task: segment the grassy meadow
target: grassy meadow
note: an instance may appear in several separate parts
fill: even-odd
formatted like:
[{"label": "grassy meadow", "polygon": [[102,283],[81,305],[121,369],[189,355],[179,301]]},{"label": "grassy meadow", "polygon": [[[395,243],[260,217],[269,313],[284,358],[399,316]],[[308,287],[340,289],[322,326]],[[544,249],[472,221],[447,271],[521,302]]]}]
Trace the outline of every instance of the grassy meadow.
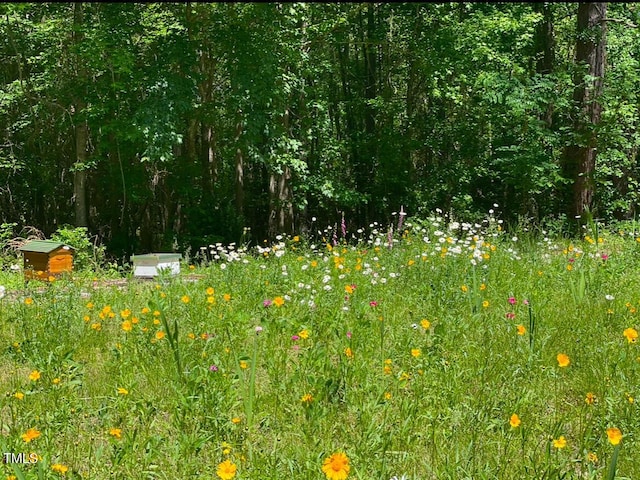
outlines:
[{"label": "grassy meadow", "polygon": [[311,238],[284,237],[255,249],[221,245],[208,246],[183,264],[180,275],[147,281],[92,272],[74,272],[73,277],[24,285],[21,272],[0,272],[0,361],[2,454],[25,454],[1,465],[1,478],[76,479],[374,479],[640,479],[639,348],[636,342],[640,304],[640,243],[633,232],[587,229],[580,239],[547,238],[543,232],[505,233],[492,213],[480,225],[446,223],[438,215],[423,221],[409,219],[392,233],[378,224],[356,232],[326,230]]}]

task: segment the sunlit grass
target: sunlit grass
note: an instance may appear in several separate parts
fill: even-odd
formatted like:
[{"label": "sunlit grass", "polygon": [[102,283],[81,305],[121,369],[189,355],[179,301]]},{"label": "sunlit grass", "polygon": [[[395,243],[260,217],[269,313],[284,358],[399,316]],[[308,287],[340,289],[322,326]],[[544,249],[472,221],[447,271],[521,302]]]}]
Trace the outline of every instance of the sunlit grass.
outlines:
[{"label": "sunlit grass", "polygon": [[[498,221],[491,215],[483,225],[445,224],[441,218],[409,222],[391,238],[377,224],[351,238],[321,230],[308,238],[286,238],[252,251],[221,246],[207,247],[181,275],[148,282],[131,279],[123,285],[95,285],[90,275],[23,286],[12,273],[0,278],[9,287],[0,302],[0,382],[5,392],[0,409],[5,452],[37,452],[40,461],[32,465],[3,465],[6,477],[24,472],[25,478],[305,478],[340,477],[374,479],[511,478],[598,478],[615,473],[622,478],[640,477],[634,455],[638,448],[637,382],[640,360],[637,341],[640,275],[632,268],[640,252],[640,243],[633,237],[603,231],[575,240],[504,234]],[[623,439],[614,447],[606,433],[619,428]],[[40,435],[25,442],[28,429],[37,429]]]}]

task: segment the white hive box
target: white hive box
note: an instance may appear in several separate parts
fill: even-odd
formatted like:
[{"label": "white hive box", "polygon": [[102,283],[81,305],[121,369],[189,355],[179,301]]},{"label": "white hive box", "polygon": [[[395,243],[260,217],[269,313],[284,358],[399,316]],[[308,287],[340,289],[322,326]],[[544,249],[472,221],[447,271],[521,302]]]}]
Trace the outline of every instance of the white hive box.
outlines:
[{"label": "white hive box", "polygon": [[155,277],[161,273],[168,273],[172,275],[176,275],[180,273],[180,263],[181,255],[174,253],[150,253],[152,254],[136,255],[131,256],[134,268],[134,277]]}]

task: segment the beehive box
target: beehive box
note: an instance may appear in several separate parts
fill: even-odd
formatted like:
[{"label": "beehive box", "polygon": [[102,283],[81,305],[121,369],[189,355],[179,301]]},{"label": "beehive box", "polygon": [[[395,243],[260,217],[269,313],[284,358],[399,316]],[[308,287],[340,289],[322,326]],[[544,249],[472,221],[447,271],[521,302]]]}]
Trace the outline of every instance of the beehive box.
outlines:
[{"label": "beehive box", "polygon": [[180,273],[180,263],[181,255],[176,253],[152,253],[141,255],[134,255],[130,257],[134,267],[134,277],[150,278],[158,275],[162,272],[172,275],[176,275]]},{"label": "beehive box", "polygon": [[74,249],[64,243],[48,240],[31,240],[17,250],[23,253],[25,279],[30,279],[34,278],[46,280],[50,277],[57,277],[66,272],[71,272],[73,268],[73,261]]}]

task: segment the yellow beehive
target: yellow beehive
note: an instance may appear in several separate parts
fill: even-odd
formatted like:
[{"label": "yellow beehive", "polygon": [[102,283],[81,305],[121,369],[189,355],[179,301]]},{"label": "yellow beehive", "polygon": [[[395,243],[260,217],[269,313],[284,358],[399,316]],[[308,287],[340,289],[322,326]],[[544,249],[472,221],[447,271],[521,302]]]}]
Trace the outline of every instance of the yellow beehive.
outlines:
[{"label": "yellow beehive", "polygon": [[23,253],[24,263],[24,271],[25,279],[29,279],[36,278],[46,280],[52,276],[57,277],[66,272],[71,272],[73,268],[73,259],[74,249],[71,247],[62,243],[49,240],[32,240],[18,249]]}]

